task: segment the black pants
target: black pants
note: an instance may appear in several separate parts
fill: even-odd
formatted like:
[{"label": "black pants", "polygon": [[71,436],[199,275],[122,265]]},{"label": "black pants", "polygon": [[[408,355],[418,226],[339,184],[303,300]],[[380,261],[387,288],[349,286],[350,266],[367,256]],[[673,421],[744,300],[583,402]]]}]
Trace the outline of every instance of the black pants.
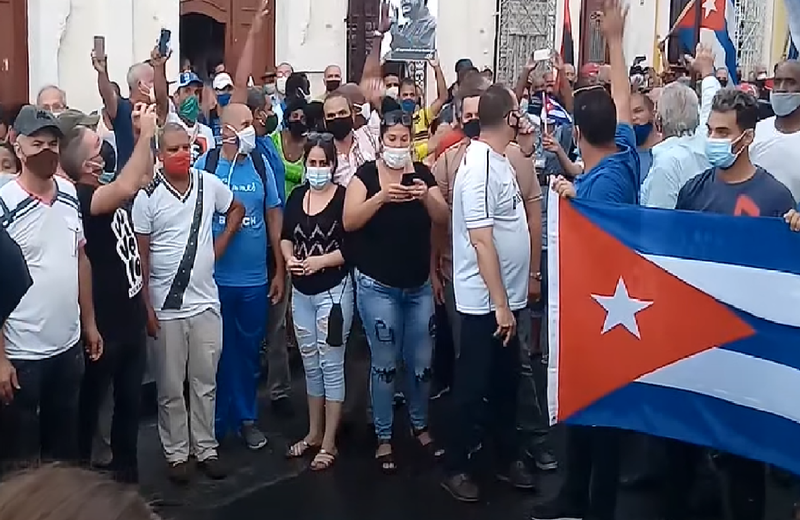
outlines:
[{"label": "black pants", "polygon": [[[717,465],[723,473],[723,510],[729,520],[759,520],[764,517],[766,485],[766,470],[763,463],[729,454],[720,454],[717,458]],[[681,520],[689,517],[689,499],[695,483],[698,467],[702,462],[705,452],[705,448],[678,441],[665,439],[666,447],[666,476],[662,492],[663,517],[667,520]]]},{"label": "black pants", "polygon": [[567,465],[565,482],[559,498],[564,504],[568,504],[586,517],[598,520],[613,520],[615,516],[620,465],[620,441],[621,431],[613,428],[580,426],[569,426],[566,450]]},{"label": "black pants", "polygon": [[455,352],[450,324],[447,314],[446,306],[442,305],[436,305],[435,310],[435,317],[436,329],[435,344],[433,356],[433,375],[436,382],[444,387],[448,387],[452,386],[454,374]]},{"label": "black pants", "polygon": [[90,462],[94,435],[97,430],[99,409],[108,391],[110,385],[113,381],[113,416],[111,430],[112,470],[115,478],[123,482],[134,483],[138,482],[137,446],[141,391],[146,361],[146,333],[144,329],[124,342],[106,342],[103,355],[96,363],[86,359],[86,373],[81,390],[79,442],[81,460],[85,465]]},{"label": "black pants", "polygon": [[[461,314],[461,344],[460,355],[455,364],[452,417],[449,423],[449,441],[445,457],[448,470],[452,473],[468,472],[469,452],[482,441],[477,437],[484,429],[493,439],[499,467],[509,464],[518,457],[518,447],[516,427],[516,414],[519,376],[520,346],[518,336],[514,335],[506,347],[494,335],[497,325],[494,313],[478,316]],[[484,401],[485,397],[488,401],[488,408]]]},{"label": "black pants", "polygon": [[13,401],[7,406],[0,405],[0,458],[3,472],[35,464],[38,460],[76,462],[79,454],[78,447],[79,397],[81,383],[84,372],[84,354],[82,346],[78,344],[58,355],[46,359],[33,361],[23,360],[10,360],[16,371],[20,388],[15,391]]}]

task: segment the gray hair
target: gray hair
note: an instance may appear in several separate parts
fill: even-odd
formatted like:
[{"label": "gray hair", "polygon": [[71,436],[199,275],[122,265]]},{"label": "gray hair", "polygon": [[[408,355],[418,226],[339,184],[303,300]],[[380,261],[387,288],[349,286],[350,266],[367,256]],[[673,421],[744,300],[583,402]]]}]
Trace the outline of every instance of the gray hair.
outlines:
[{"label": "gray hair", "polygon": [[133,65],[129,68],[127,74],[126,78],[128,85],[131,90],[135,89],[137,87],[143,73],[146,69],[152,67],[149,63],[145,62],[141,62]]},{"label": "gray hair", "polygon": [[36,99],[36,103],[37,107],[40,103],[40,100],[43,94],[48,91],[53,90],[57,91],[61,97],[62,103],[65,107],[67,106],[66,97],[66,92],[58,86],[53,84],[48,84],[50,85],[46,85],[39,90]]},{"label": "gray hair", "polygon": [[660,122],[663,138],[693,135],[699,125],[699,101],[696,93],[689,87],[678,82],[673,82],[663,88],[657,107],[657,118]]},{"label": "gray hair", "polygon": [[72,180],[78,181],[82,174],[83,163],[87,159],[86,155],[87,151],[85,144],[85,137],[89,129],[80,125],[71,130],[60,140],[59,149],[59,158],[62,169]]},{"label": "gray hair", "polygon": [[164,136],[169,133],[176,132],[180,132],[187,133],[186,129],[180,124],[176,122],[167,122],[164,126],[159,128],[157,132],[156,138],[156,142],[159,152],[163,151]]}]

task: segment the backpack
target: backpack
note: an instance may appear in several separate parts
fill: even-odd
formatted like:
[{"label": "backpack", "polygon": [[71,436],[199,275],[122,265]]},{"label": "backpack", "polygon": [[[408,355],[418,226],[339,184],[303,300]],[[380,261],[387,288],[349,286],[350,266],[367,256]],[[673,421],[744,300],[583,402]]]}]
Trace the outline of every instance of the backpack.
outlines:
[{"label": "backpack", "polygon": [[[267,171],[263,156],[256,150],[253,150],[249,155],[260,178],[266,195],[267,187]],[[207,172],[215,175],[220,156],[221,148],[215,147],[208,151],[203,169]]]}]

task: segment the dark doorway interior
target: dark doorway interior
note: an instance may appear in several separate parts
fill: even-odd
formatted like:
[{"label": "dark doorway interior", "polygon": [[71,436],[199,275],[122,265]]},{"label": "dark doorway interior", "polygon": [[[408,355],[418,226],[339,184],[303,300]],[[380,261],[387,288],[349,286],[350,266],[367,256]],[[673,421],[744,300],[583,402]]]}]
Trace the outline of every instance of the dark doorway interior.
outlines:
[{"label": "dark doorway interior", "polygon": [[187,59],[192,65],[194,71],[204,79],[208,78],[210,73],[216,65],[224,61],[225,51],[225,24],[221,23],[206,15],[197,13],[189,13],[180,16],[180,38],[181,64]]}]

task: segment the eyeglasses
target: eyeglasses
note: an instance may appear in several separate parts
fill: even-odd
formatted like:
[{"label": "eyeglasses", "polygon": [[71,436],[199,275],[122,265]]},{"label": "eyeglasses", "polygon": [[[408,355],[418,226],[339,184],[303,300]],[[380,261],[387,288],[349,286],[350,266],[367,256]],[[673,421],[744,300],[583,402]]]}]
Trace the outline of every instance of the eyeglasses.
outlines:
[{"label": "eyeglasses", "polygon": [[331,142],[334,140],[333,134],[326,132],[320,132],[312,131],[307,134],[307,138],[308,142],[315,144]]},{"label": "eyeglasses", "polygon": [[382,123],[385,126],[393,126],[399,124],[408,127],[412,127],[412,117],[408,113],[397,110],[396,110],[385,113],[383,116]]}]

